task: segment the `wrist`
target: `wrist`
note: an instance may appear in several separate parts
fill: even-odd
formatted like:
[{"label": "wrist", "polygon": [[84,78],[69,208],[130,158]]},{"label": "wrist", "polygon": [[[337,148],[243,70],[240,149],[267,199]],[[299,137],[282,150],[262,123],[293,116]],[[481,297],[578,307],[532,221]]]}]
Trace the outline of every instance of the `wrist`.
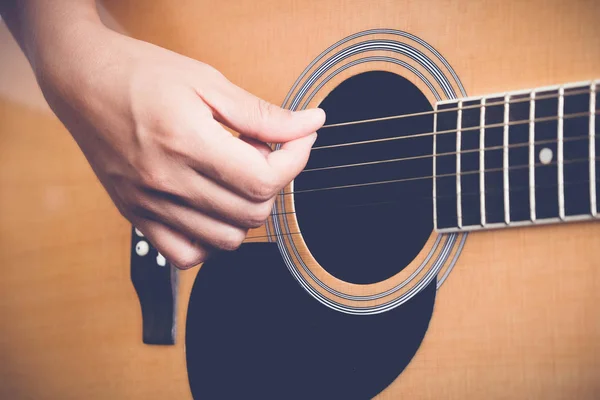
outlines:
[{"label": "wrist", "polygon": [[94,26],[99,28],[103,26],[97,11],[95,0],[7,0],[3,5],[0,10],[11,32],[27,57],[35,72],[41,68],[47,56],[61,47],[63,43],[72,40],[79,30]]},{"label": "wrist", "polygon": [[56,38],[53,42],[53,47],[41,49],[36,52],[37,61],[33,65],[38,82],[50,105],[54,109],[55,101],[69,104],[72,109],[85,113],[88,108],[94,108],[94,104],[104,100],[104,92],[118,84],[119,79],[125,71],[126,60],[131,56],[127,51],[129,38],[113,31],[96,21],[80,20],[73,24],[67,29],[60,33],[60,38]]},{"label": "wrist", "polygon": [[108,35],[109,31],[101,22],[87,19],[78,19],[67,24],[63,27],[46,31],[38,32],[26,52],[33,70],[40,84],[59,78],[66,77],[74,73],[81,63],[91,61],[94,54],[101,45],[104,37]]}]

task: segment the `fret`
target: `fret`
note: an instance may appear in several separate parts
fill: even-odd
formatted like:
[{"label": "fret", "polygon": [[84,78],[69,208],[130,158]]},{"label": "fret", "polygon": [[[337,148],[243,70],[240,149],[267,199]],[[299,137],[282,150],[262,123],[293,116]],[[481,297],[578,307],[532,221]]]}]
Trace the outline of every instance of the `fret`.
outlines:
[{"label": "fret", "polygon": [[529,130],[529,163],[528,161],[529,169],[529,190],[530,220],[534,223],[536,220],[536,212],[535,179],[535,121],[534,123],[535,115],[535,102],[536,94],[535,90],[532,90],[530,96]]},{"label": "fret", "polygon": [[522,226],[575,221],[597,218],[600,213],[598,201],[600,166],[596,158],[600,152],[599,127],[596,121],[599,100],[598,83],[587,82],[493,95],[440,102],[435,127],[434,196],[436,227],[438,232],[452,232],[511,226]]},{"label": "fret", "polygon": [[509,183],[510,196],[508,202],[510,209],[510,223],[521,221],[530,221],[530,204],[529,187],[531,186],[529,177],[530,157],[529,123],[530,111],[530,91],[522,94],[511,94],[509,109],[509,118],[511,122],[508,135]]},{"label": "fret", "polygon": [[[558,87],[555,88],[536,91],[535,119],[535,156],[536,162],[534,167],[535,171],[535,193],[536,215],[537,219],[551,218],[555,218],[559,217],[559,210],[557,184],[558,180],[557,167],[557,140],[558,126],[556,116],[558,108]],[[539,122],[539,118],[554,117],[551,119]]]},{"label": "fret", "polygon": [[[590,96],[589,91],[589,84],[582,87],[589,93],[581,93],[581,86],[573,87],[566,86],[564,90],[563,119],[563,155],[564,211],[564,218],[575,215],[590,214],[589,164],[588,159],[590,146],[588,132],[590,116],[589,111]],[[582,162],[572,163],[571,160],[582,160]],[[567,118],[573,115],[579,115],[573,118]]]},{"label": "fret", "polygon": [[480,191],[479,189],[480,197],[480,221],[482,226],[485,226],[486,224],[485,181],[485,150],[484,152],[485,144],[485,127],[486,99],[482,97],[481,101],[480,116],[480,127],[479,150],[479,183]]},{"label": "fret", "polygon": [[[595,184],[596,196],[598,196],[600,189],[600,164],[598,161],[598,157],[600,157],[600,140],[597,139],[600,137],[600,124],[598,121],[598,108],[600,104],[600,87],[598,79],[595,86],[595,98],[594,102],[595,108],[594,115],[595,121],[594,119],[595,151],[595,158],[594,156],[595,164]],[[596,217],[600,210],[600,205],[598,201],[596,203]]]},{"label": "fret", "polygon": [[557,138],[557,164],[558,169],[557,173],[558,181],[558,196],[559,216],[563,221],[565,218],[565,213],[564,170],[564,144],[563,140],[564,96],[564,88],[562,85],[559,89],[558,107]]},{"label": "fret", "polygon": [[461,102],[461,112],[460,169],[461,205],[462,227],[472,225],[481,226],[480,205],[480,199],[482,191],[479,180],[480,170],[480,159],[479,161],[480,143],[480,104],[479,100]]},{"label": "fret", "polygon": [[484,131],[484,136],[483,140],[485,145],[484,158],[485,169],[484,176],[484,185],[482,189],[485,191],[486,219],[486,224],[489,225],[500,223],[504,224],[504,210],[503,179],[502,169],[503,165],[503,126],[504,114],[503,97],[487,97],[485,119],[483,127]]},{"label": "fret", "polygon": [[589,113],[590,111],[589,126],[589,170],[590,182],[589,186],[590,196],[590,208],[592,216],[597,217],[596,182],[596,156],[595,149],[596,145],[595,140],[595,133],[596,129],[595,125],[596,101],[596,82],[592,82],[590,86]]},{"label": "fret", "polygon": [[456,130],[456,191],[457,199],[457,223],[459,228],[462,228],[462,209],[461,176],[461,157],[462,159],[461,150],[462,128],[462,108],[463,102],[459,100],[458,105],[457,115]]},{"label": "fret", "polygon": [[504,205],[504,222],[509,225],[510,222],[510,202],[509,169],[509,121],[509,105],[510,95],[506,94],[504,98],[504,111],[503,144],[503,183]]},{"label": "fret", "polygon": [[[454,227],[458,227],[457,201],[456,184],[456,144],[457,116],[456,103],[449,103],[445,104],[438,104],[435,132],[445,131],[435,135],[434,134],[436,147],[435,152],[435,169],[436,175],[435,179],[436,193],[436,213],[435,218],[438,229]],[[446,154],[441,156],[438,154]]]}]

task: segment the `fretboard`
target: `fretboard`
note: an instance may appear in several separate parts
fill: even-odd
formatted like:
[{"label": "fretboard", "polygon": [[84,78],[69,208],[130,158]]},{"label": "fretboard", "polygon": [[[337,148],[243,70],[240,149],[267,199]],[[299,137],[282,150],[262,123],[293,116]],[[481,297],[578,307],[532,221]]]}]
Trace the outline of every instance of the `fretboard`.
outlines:
[{"label": "fretboard", "polygon": [[599,81],[595,81],[478,97],[439,102],[436,106],[434,129],[434,220],[436,231],[449,232],[582,220],[598,218],[600,211],[598,204],[600,169],[598,158],[600,154],[599,125],[597,118],[600,101]]}]

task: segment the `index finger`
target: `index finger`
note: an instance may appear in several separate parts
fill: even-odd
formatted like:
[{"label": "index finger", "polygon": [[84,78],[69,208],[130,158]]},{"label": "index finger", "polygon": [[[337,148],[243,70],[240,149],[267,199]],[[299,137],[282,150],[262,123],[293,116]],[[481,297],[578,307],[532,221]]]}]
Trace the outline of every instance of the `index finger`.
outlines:
[{"label": "index finger", "polygon": [[[190,166],[198,172],[208,176],[228,187],[235,192],[254,201],[264,201],[271,198],[297,176],[305,166],[309,158],[310,150],[316,138],[316,133],[285,143],[277,150],[265,156],[253,146],[236,137],[215,132],[203,147],[202,155],[193,159]],[[219,124],[219,129],[225,131]]]}]

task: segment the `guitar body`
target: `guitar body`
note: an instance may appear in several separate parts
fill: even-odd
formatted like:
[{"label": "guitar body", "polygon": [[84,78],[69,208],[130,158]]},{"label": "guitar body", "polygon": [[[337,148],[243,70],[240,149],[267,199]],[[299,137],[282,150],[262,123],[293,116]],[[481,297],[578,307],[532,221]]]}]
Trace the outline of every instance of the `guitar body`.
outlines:
[{"label": "guitar body", "polygon": [[[301,175],[278,200],[267,226],[250,231],[248,240],[238,251],[220,255],[199,268],[179,273],[176,344],[156,347],[142,343],[140,306],[130,278],[130,226],[116,210],[68,133],[50,112],[4,28],[1,53],[10,55],[0,69],[0,250],[3,277],[0,282],[0,398],[252,398],[280,398],[481,399],[591,399],[600,398],[600,224],[595,221],[461,233],[435,233],[430,184],[388,189],[376,185],[352,198],[343,190],[311,192],[314,186],[352,185],[351,175],[321,175],[331,158],[344,165],[366,161],[357,157],[372,153],[407,157],[431,146],[431,138],[392,144],[344,155],[315,150],[307,168],[322,169]],[[594,79],[600,77],[600,3],[592,0],[567,2],[330,1],[154,2],[104,1],[105,17],[129,34],[213,65],[235,83],[272,102],[296,109],[321,105],[328,113],[328,124],[390,115],[432,112],[436,101]],[[367,125],[357,128],[321,130],[316,146],[336,146],[351,138],[351,142],[376,138],[382,129]],[[386,136],[411,135],[414,124],[391,121]],[[404,168],[431,176],[431,159]],[[384,180],[386,172],[375,169],[363,181]]]}]

